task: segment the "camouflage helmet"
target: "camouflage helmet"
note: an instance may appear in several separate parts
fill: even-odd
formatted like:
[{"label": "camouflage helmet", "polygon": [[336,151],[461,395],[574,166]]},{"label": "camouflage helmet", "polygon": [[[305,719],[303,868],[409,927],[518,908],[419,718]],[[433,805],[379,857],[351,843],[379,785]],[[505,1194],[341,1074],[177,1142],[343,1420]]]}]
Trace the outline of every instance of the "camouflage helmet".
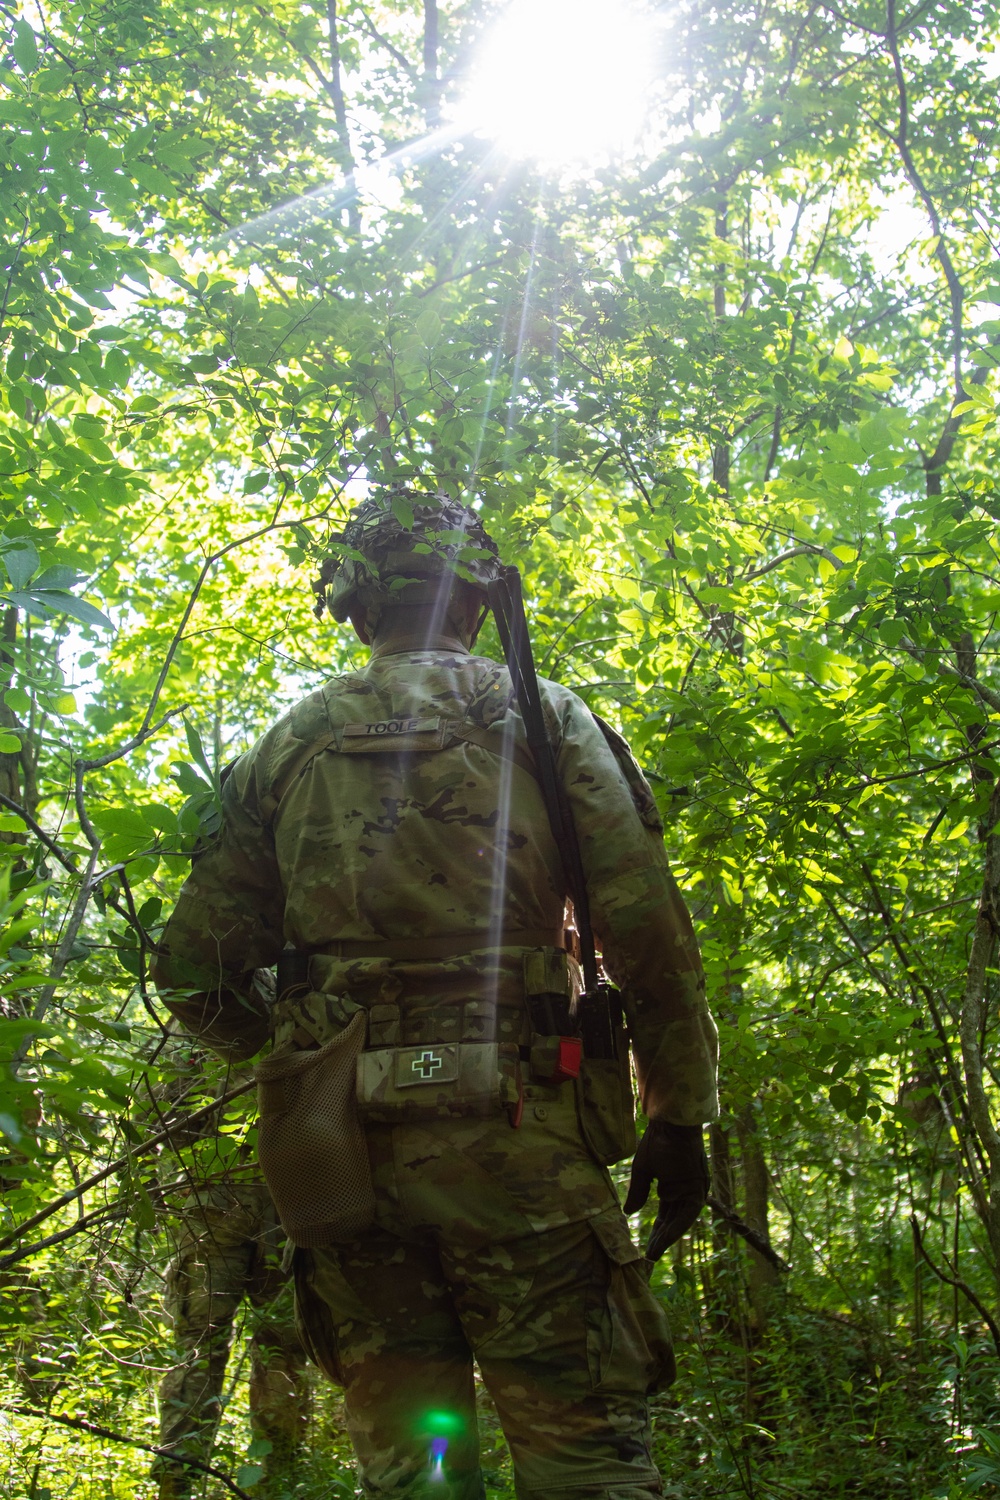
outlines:
[{"label": "camouflage helmet", "polygon": [[356,507],[342,532],[332,540],[341,543],[349,555],[325,558],[316,585],[318,617],[326,606],[335,619],[343,623],[358,606],[372,612],[392,605],[439,602],[442,578],[449,577],[469,583],[485,595],[488,584],[499,575],[501,567],[498,550],[475,511],[441,492],[433,493],[395,486],[371,496]]}]

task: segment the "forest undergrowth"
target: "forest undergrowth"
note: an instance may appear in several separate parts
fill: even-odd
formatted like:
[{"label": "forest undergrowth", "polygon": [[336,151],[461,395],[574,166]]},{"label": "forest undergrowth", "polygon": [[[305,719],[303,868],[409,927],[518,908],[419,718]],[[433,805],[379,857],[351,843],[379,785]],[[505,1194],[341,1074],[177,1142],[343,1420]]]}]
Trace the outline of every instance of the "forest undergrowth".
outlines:
[{"label": "forest undergrowth", "polygon": [[[657,1274],[658,1289],[670,1311],[679,1356],[676,1384],[653,1398],[654,1451],[668,1500],[779,1500],[783,1497],[904,1497],[908,1500],[954,1500],[1000,1492],[1000,1452],[993,1438],[1000,1424],[1000,1393],[994,1348],[975,1325],[950,1322],[945,1304],[928,1320],[920,1343],[907,1342],[901,1312],[909,1288],[898,1284],[867,1300],[865,1312],[821,1311],[784,1286],[770,1293],[766,1332],[754,1326],[741,1257],[729,1247],[714,1252],[708,1236],[698,1236],[682,1262]],[[141,1364],[149,1329],[129,1340],[130,1317],[120,1315],[91,1350],[41,1341],[21,1346],[18,1379],[7,1370],[3,1406],[77,1412],[120,1435],[118,1441],[83,1434],[39,1418],[0,1428],[0,1495],[22,1500],[155,1500],[148,1456],[123,1439],[156,1443],[156,1363]],[[339,1394],[316,1377],[313,1381],[306,1444],[297,1470],[262,1488],[258,1472],[266,1444],[254,1439],[248,1418],[246,1329],[231,1355],[227,1403],[213,1462],[260,1500],[326,1500],[358,1494]],[[483,1468],[488,1500],[514,1500],[509,1458],[492,1402],[480,1383],[478,1393]],[[222,1500],[231,1490],[209,1476],[193,1486],[198,1500]],[[697,1283],[710,1276],[714,1295],[704,1298]],[[167,1332],[159,1356],[170,1356]],[[148,1310],[155,1317],[155,1291]]]}]

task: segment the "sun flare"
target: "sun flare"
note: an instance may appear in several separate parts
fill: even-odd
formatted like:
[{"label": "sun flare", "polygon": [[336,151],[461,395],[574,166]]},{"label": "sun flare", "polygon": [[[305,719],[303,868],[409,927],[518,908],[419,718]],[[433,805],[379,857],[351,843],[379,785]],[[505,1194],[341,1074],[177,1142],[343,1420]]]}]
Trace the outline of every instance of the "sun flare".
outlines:
[{"label": "sun flare", "polygon": [[650,18],[628,0],[513,0],[483,39],[462,103],[460,123],[494,140],[499,148],[511,156],[533,158],[550,166],[623,155],[635,148],[647,109],[655,36]]}]

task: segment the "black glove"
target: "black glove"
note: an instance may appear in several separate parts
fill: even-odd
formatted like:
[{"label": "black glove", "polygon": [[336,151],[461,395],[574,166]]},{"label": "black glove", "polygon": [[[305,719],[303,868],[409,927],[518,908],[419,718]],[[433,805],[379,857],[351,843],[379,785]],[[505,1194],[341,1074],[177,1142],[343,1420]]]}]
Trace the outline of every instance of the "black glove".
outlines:
[{"label": "black glove", "polygon": [[624,1206],[625,1214],[634,1213],[646,1204],[653,1180],[657,1184],[659,1207],[646,1251],[647,1258],[655,1261],[693,1226],[706,1203],[711,1183],[702,1126],[685,1127],[662,1121],[650,1121],[634,1155],[628,1194]]}]

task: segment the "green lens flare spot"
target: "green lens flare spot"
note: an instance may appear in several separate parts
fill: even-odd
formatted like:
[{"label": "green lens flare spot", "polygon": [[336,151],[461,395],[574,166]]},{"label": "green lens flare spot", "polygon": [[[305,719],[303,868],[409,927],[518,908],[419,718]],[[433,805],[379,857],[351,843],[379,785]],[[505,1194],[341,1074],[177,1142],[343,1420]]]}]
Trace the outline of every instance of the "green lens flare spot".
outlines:
[{"label": "green lens flare spot", "polygon": [[426,1414],[423,1420],[422,1426],[430,1435],[448,1437],[459,1433],[463,1427],[463,1423],[460,1417],[455,1414],[445,1411],[431,1411]]}]

